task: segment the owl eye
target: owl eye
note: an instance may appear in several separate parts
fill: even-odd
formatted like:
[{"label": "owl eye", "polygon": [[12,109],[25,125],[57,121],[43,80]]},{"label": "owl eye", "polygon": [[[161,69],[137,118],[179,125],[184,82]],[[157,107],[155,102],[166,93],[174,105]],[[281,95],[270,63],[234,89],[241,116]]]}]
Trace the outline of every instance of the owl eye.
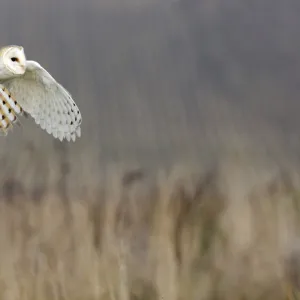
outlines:
[{"label": "owl eye", "polygon": [[11,61],[15,62],[19,62],[19,59],[17,57],[13,57],[12,56]]}]

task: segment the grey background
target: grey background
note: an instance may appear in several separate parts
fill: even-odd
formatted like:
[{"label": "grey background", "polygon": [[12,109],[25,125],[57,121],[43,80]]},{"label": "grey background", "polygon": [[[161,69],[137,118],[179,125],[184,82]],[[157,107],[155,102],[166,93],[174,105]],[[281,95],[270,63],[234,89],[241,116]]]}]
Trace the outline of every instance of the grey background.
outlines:
[{"label": "grey background", "polygon": [[1,179],[17,180],[23,186],[33,184],[37,187],[44,185],[58,186],[63,178],[73,188],[96,186],[101,170],[109,163],[140,164],[153,167],[181,162],[196,164],[212,160],[236,147],[246,150],[253,154],[262,153],[272,159],[298,159],[299,142],[300,40],[300,2],[295,0],[255,0],[249,1],[226,0],[139,1],[45,0],[2,0],[0,14],[1,45],[14,44],[23,45],[28,58],[38,61],[60,82],[70,91],[83,114],[82,138],[71,144],[58,142],[34,124],[32,120],[22,120],[23,128],[17,128],[5,138],[0,139]]}]

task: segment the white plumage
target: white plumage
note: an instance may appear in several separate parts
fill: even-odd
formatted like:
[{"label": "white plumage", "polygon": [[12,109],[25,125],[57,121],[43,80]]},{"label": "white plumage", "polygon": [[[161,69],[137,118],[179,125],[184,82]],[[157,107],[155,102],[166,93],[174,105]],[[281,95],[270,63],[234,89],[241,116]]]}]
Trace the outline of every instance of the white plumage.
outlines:
[{"label": "white plumage", "polygon": [[68,91],[60,84],[37,62],[26,60],[23,47],[17,46],[10,46],[0,49],[0,127],[6,136],[7,130],[18,120],[16,115],[26,113],[32,116],[36,123],[50,134],[62,141],[64,139],[76,141],[76,137],[80,137],[81,133],[80,127],[82,120],[80,111]]}]

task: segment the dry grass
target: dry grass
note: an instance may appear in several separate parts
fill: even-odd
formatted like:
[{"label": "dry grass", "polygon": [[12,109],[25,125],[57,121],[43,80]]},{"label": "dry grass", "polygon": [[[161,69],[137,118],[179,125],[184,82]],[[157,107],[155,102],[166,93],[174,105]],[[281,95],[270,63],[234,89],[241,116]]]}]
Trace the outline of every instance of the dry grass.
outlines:
[{"label": "dry grass", "polygon": [[258,167],[239,161],[233,161],[199,173],[176,169],[169,173],[160,171],[152,177],[139,171],[121,176],[121,172],[106,173],[101,180],[97,193],[86,195],[85,199],[63,199],[56,194],[44,193],[39,201],[22,198],[22,192],[0,202],[0,299],[36,299],[40,300],[55,299],[90,300],[97,299],[144,300],[205,299],[285,299],[287,283],[297,286],[298,269],[294,267],[300,264],[298,241],[300,232],[299,203],[300,182],[297,174],[277,168]]}]

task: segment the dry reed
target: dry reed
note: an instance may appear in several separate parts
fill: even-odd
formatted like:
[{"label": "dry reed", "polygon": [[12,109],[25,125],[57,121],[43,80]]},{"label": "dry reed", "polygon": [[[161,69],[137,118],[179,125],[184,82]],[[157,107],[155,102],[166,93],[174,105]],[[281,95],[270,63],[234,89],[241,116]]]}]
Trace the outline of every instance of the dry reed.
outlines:
[{"label": "dry reed", "polygon": [[297,173],[279,168],[267,169],[235,161],[196,173],[175,169],[169,173],[161,171],[151,177],[139,169],[122,175],[122,171],[108,173],[101,179],[97,193],[88,193],[84,199],[74,196],[65,198],[51,192],[41,193],[40,199],[25,199],[20,188],[9,181],[6,187],[20,192],[7,191],[0,203],[0,299],[63,299],[67,300],[86,299],[118,299],[123,300],[162,299],[166,300],[185,299],[285,299],[288,291],[297,293],[299,270],[299,191],[300,183]]}]

